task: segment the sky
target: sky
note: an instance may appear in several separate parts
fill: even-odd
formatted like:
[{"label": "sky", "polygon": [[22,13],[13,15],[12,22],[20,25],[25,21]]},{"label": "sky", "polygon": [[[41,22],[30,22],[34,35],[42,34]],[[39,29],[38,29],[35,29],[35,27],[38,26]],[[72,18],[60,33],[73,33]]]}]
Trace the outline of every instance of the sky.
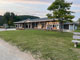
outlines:
[{"label": "sky", "polygon": [[[45,18],[47,13],[51,13],[47,10],[48,6],[50,6],[53,1],[54,3],[54,0],[0,0],[0,15],[4,15],[5,12],[13,12],[17,15],[32,15],[42,17],[40,18]],[[73,3],[71,7],[71,11],[76,12],[74,13],[72,14],[75,15],[75,18],[72,20],[77,21],[78,19],[79,17],[80,19],[80,0],[65,0],[68,2],[72,2]]]}]

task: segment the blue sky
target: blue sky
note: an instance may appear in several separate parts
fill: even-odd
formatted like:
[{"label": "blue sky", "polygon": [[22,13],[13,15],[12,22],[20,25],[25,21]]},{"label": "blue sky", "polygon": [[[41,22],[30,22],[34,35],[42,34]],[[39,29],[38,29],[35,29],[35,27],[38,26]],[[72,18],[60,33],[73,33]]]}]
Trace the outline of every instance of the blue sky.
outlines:
[{"label": "blue sky", "polygon": [[[46,17],[46,14],[50,12],[47,10],[48,6],[55,0],[0,0],[0,15],[2,15],[6,12],[13,12],[18,15],[24,15],[22,14],[27,15],[33,15],[38,16],[42,18]],[[71,12],[72,11],[76,12],[74,13],[75,17],[73,20],[75,21],[79,19],[78,18],[80,17],[80,0],[67,0],[65,1],[72,2],[73,2],[73,4],[71,8]]]}]

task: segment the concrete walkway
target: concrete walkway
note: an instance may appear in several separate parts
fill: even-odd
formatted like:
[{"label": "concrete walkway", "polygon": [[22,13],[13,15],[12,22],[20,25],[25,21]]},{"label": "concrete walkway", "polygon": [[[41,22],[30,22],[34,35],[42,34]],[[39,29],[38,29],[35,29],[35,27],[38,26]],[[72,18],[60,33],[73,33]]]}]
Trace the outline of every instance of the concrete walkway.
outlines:
[{"label": "concrete walkway", "polygon": [[0,31],[12,31],[17,29],[14,28],[6,29],[2,28],[0,28]]},{"label": "concrete walkway", "polygon": [[0,39],[0,60],[35,60],[30,53],[27,53],[27,54],[18,50],[15,46],[12,46],[6,42]]}]

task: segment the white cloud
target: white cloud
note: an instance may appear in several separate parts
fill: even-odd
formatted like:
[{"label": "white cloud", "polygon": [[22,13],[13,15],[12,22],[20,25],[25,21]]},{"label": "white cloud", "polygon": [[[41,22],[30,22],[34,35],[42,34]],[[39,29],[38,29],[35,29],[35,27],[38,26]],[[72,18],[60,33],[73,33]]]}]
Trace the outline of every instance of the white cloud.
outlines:
[{"label": "white cloud", "polygon": [[[40,16],[42,17],[46,17],[44,16],[49,12],[46,11],[47,7],[55,0],[0,0],[0,14],[3,14],[7,11],[11,11],[16,13],[17,14],[29,14],[32,15],[30,14]],[[80,10],[76,9],[78,10],[74,10],[76,8],[80,8],[80,3],[79,5],[80,0],[67,0],[65,1],[72,2],[73,2],[72,7],[73,8],[75,8],[71,11],[77,12],[75,13],[79,13],[80,11]],[[42,6],[40,7],[38,7],[34,4],[38,4]],[[33,4],[33,6],[31,6],[27,5],[28,4]],[[47,6],[45,10],[45,8],[44,4],[45,5]],[[16,2],[17,4],[18,5],[15,4]],[[41,11],[44,10],[43,12]],[[26,6],[24,5],[26,4]],[[21,4],[22,3],[24,4]],[[78,3],[78,4],[77,5],[77,3]],[[34,8],[34,6],[35,6],[35,7]],[[30,9],[30,7],[31,7],[31,8]],[[38,8],[39,8],[39,9],[38,10]]]},{"label": "white cloud", "polygon": [[76,13],[80,13],[80,10],[71,10]]},{"label": "white cloud", "polygon": [[47,5],[51,3],[47,1],[46,3],[46,1],[38,0],[0,0],[1,5],[2,4],[3,4],[7,3],[5,4],[11,3],[20,3],[33,4],[46,4]]},{"label": "white cloud", "polygon": [[75,7],[80,8],[80,4],[73,4],[72,7]]},{"label": "white cloud", "polygon": [[3,10],[0,10],[0,15],[4,15],[2,14],[7,11]]}]

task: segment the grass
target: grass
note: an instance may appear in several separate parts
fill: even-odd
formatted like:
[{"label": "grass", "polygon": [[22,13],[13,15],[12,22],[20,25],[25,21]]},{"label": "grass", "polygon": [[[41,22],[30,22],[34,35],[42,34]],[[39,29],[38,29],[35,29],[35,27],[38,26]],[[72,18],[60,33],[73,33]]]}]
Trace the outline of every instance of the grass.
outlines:
[{"label": "grass", "polygon": [[80,32],[79,28],[78,30],[74,31],[76,32]]},{"label": "grass", "polygon": [[24,30],[20,31],[16,30],[18,31],[10,31],[0,32],[0,37],[4,39],[4,40],[13,44],[14,45],[15,45],[23,51],[28,51],[32,53],[33,55],[37,55],[35,56],[39,58],[42,60],[80,60],[80,48],[75,48],[73,47],[73,43],[71,42],[72,40],[72,35],[74,34],[70,33],[64,33],[52,31],[48,31],[36,30]]}]

